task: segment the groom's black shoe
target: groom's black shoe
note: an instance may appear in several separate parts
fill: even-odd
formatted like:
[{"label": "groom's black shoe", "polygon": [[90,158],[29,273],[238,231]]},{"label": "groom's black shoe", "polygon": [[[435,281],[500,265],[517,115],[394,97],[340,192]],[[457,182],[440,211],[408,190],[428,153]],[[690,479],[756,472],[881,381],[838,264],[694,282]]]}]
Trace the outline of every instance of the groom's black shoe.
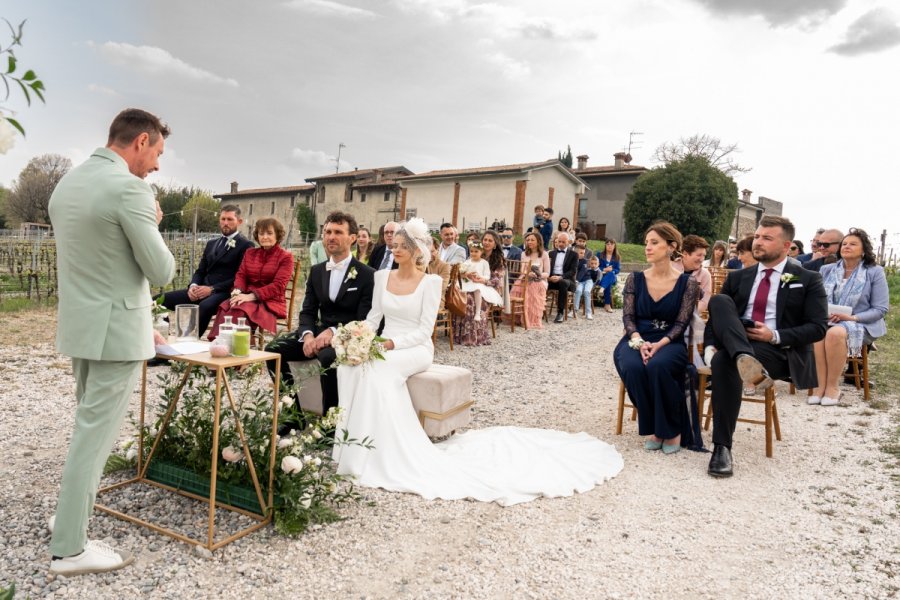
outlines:
[{"label": "groom's black shoe", "polygon": [[558,313],[554,321],[556,323],[562,323],[564,319],[563,317],[563,313]]},{"label": "groom's black shoe", "polygon": [[733,476],[733,470],[732,459],[730,449],[722,445],[716,444],[714,448],[708,467],[708,474],[713,477],[718,478],[724,478]]}]

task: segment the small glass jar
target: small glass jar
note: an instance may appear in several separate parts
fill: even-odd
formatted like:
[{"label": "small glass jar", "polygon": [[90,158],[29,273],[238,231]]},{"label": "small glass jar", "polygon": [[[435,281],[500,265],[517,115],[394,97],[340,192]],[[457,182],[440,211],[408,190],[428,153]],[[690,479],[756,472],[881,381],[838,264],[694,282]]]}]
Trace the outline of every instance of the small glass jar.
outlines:
[{"label": "small glass jar", "polygon": [[239,317],[238,322],[234,329],[232,348],[232,355],[239,357],[245,357],[250,355],[250,337],[251,330],[250,326],[246,324],[246,318]]}]

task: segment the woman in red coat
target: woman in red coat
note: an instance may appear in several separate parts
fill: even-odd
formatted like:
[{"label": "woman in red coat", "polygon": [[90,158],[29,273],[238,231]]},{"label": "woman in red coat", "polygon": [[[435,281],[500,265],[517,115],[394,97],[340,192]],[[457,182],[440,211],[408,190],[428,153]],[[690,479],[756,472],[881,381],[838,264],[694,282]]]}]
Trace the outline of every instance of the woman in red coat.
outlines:
[{"label": "woman in red coat", "polygon": [[249,325],[254,329],[258,328],[275,333],[277,319],[286,317],[285,289],[293,274],[294,260],[292,253],[280,247],[285,235],[285,228],[276,218],[265,218],[257,221],[254,228],[253,236],[260,247],[248,249],[245,253],[235,278],[231,297],[220,304],[212,329],[208,338],[211,342],[217,337],[219,326],[223,321],[225,316],[232,316],[235,323],[239,317],[246,317]]}]

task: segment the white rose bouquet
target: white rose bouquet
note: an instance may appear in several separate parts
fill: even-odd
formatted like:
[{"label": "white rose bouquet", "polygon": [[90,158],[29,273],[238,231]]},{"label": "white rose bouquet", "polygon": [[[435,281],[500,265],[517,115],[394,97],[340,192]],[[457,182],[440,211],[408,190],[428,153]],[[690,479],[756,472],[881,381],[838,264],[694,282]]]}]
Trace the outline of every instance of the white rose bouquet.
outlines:
[{"label": "white rose bouquet", "polygon": [[357,366],[376,360],[384,360],[384,348],[382,344],[385,339],[375,334],[365,321],[353,321],[344,325],[339,326],[331,342],[337,356],[335,364]]}]

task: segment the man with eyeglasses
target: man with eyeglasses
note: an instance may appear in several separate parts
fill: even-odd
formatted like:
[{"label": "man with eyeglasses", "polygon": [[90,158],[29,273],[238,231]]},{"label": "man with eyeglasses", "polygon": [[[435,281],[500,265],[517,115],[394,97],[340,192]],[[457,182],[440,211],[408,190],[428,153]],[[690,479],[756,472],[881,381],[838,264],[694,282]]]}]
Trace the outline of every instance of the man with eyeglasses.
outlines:
[{"label": "man with eyeglasses", "polygon": [[802,264],[805,269],[818,272],[823,265],[832,263],[837,261],[841,242],[843,238],[843,234],[840,230],[834,229],[828,229],[821,234],[814,250],[814,255],[818,257]]},{"label": "man with eyeglasses", "polygon": [[500,235],[501,239],[501,248],[505,259],[510,260],[521,260],[522,256],[522,250],[519,248],[513,245],[513,230],[510,228],[505,228]]},{"label": "man with eyeglasses", "polygon": [[817,250],[818,243],[821,235],[825,232],[825,228],[819,228],[810,242],[810,252],[802,254],[796,257],[801,264],[805,263],[817,257],[815,254]]}]

